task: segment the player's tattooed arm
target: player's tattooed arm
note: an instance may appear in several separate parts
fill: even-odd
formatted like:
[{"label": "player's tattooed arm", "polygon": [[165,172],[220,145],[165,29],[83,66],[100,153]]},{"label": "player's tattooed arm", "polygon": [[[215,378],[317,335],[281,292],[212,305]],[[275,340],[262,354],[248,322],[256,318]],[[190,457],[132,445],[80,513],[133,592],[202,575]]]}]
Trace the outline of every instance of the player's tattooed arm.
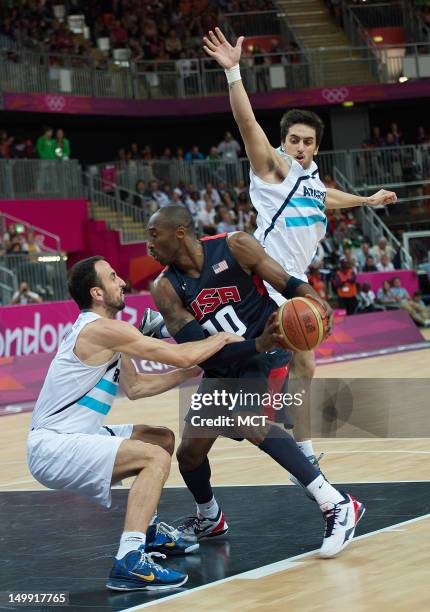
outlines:
[{"label": "player's tattooed arm", "polygon": [[185,325],[194,320],[193,315],[187,311],[169,280],[162,276],[155,281],[151,287],[151,293],[155,303],[159,311],[163,316],[167,328],[171,336],[175,336]]}]

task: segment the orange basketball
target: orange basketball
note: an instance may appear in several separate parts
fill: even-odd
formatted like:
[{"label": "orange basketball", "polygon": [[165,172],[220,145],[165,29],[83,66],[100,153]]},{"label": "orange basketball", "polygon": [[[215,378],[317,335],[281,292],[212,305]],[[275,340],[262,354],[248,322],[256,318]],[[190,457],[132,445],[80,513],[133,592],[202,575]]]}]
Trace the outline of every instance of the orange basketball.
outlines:
[{"label": "orange basketball", "polygon": [[309,298],[301,297],[295,297],[282,305],[278,310],[278,320],[285,344],[285,348],[295,351],[303,351],[312,350],[321,344],[324,337],[324,307],[317,301]]}]

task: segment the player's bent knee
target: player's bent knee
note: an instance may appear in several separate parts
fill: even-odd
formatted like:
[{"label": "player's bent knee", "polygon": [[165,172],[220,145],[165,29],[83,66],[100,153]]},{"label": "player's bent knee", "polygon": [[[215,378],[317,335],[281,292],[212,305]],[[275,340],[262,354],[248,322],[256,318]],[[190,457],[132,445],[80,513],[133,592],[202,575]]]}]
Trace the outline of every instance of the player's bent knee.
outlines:
[{"label": "player's bent knee", "polygon": [[182,443],[177,449],[176,456],[181,470],[188,471],[192,471],[198,468],[202,464],[205,459],[207,455],[205,453],[199,452],[199,449],[193,449],[190,445],[186,445]]},{"label": "player's bent knee", "polygon": [[162,427],[161,430],[162,430],[161,435],[162,439],[161,440],[161,444],[162,448],[168,452],[171,457],[174,453],[175,445],[175,436],[174,432],[167,428]]}]

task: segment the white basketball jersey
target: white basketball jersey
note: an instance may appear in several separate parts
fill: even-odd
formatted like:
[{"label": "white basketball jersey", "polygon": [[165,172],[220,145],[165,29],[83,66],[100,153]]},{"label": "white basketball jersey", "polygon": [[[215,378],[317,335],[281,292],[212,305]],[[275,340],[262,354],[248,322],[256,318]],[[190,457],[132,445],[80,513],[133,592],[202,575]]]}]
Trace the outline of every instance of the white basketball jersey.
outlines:
[{"label": "white basketball jersey", "polygon": [[282,183],[274,184],[263,181],[250,170],[250,197],[253,205],[257,212],[257,228],[255,235],[270,256],[280,263],[289,274],[306,281],[307,277],[305,273],[315,254],[319,241],[325,236],[327,223],[325,212],[326,189],[319,176],[315,162],[306,170],[298,162],[278,149],[277,152],[289,162],[291,166],[288,175]]},{"label": "white basketball jersey", "polygon": [[51,363],[43,386],[34,409],[32,419],[32,429],[47,429],[56,431],[60,433],[96,433],[100,428],[105,417],[109,412],[118,390],[121,357],[120,353],[116,353],[109,362],[102,365],[92,366],[82,363],[75,354],[74,349],[79,333],[87,324],[101,317],[93,312],[82,312],[69,332],[65,335],[55,356]]}]

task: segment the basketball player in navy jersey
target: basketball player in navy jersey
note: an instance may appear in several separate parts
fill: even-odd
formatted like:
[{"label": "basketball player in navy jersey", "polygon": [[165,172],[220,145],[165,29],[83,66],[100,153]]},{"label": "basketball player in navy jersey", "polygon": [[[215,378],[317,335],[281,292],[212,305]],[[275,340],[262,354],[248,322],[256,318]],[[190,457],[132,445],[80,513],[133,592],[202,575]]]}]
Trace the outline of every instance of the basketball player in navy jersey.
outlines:
[{"label": "basketball player in navy jersey", "polygon": [[[369,197],[358,196],[335,189],[326,189],[319,177],[317,165],[313,162],[323,136],[324,124],[316,114],[306,110],[294,109],[285,113],[281,121],[281,146],[276,149],[271,146],[263,130],[256,120],[247,94],[241,79],[239,65],[244,37],[239,37],[235,46],[230,45],[220,29],[216,28],[204,38],[204,51],[226,70],[231,108],[245,145],[246,152],[250,162],[250,198],[257,213],[257,228],[255,235],[266,251],[292,275],[306,281],[306,272],[314,257],[319,241],[325,237],[327,222],[325,210],[355,207],[364,205],[375,206],[395,203],[397,198],[394,192],[381,190]],[[311,438],[310,407],[310,393],[306,393],[303,405],[294,413],[294,435],[302,451],[314,465],[318,466]],[[313,351],[295,353],[292,365],[292,375],[300,380],[300,385],[308,388],[315,371],[315,360]],[[268,284],[267,288],[272,298],[280,305],[285,302],[285,297]]]},{"label": "basketball player in navy jersey", "polygon": [[[269,380],[273,369],[283,368],[286,376],[291,353],[282,349],[268,352],[261,335],[267,318],[277,310],[277,305],[268,295],[261,281],[266,281],[288,299],[297,296],[309,295],[320,301],[317,295],[307,283],[290,275],[273,259],[269,256],[254,238],[243,232],[224,234],[200,241],[196,237],[192,216],[183,206],[168,206],[161,209],[151,217],[147,228],[149,253],[167,268],[154,282],[152,294],[169,332],[178,343],[200,340],[225,328],[244,337],[245,341],[223,349],[215,356],[198,365],[206,371],[198,391],[223,392],[225,379],[238,379]],[[364,511],[363,505],[352,497],[338,491],[328,483],[317,468],[308,461],[293,439],[283,428],[270,422],[252,431],[240,433],[294,476],[318,503],[326,521],[326,528],[320,556],[333,557],[351,541],[357,523]],[[184,539],[213,537],[224,534],[228,528],[224,515],[213,494],[210,481],[211,472],[207,456],[218,435],[217,431],[199,432],[198,437],[188,414],[177,455],[180,471],[197,504],[197,513],[178,528]],[[329,332],[330,307],[326,305],[325,327]],[[225,413],[230,413],[227,405]]]}]

